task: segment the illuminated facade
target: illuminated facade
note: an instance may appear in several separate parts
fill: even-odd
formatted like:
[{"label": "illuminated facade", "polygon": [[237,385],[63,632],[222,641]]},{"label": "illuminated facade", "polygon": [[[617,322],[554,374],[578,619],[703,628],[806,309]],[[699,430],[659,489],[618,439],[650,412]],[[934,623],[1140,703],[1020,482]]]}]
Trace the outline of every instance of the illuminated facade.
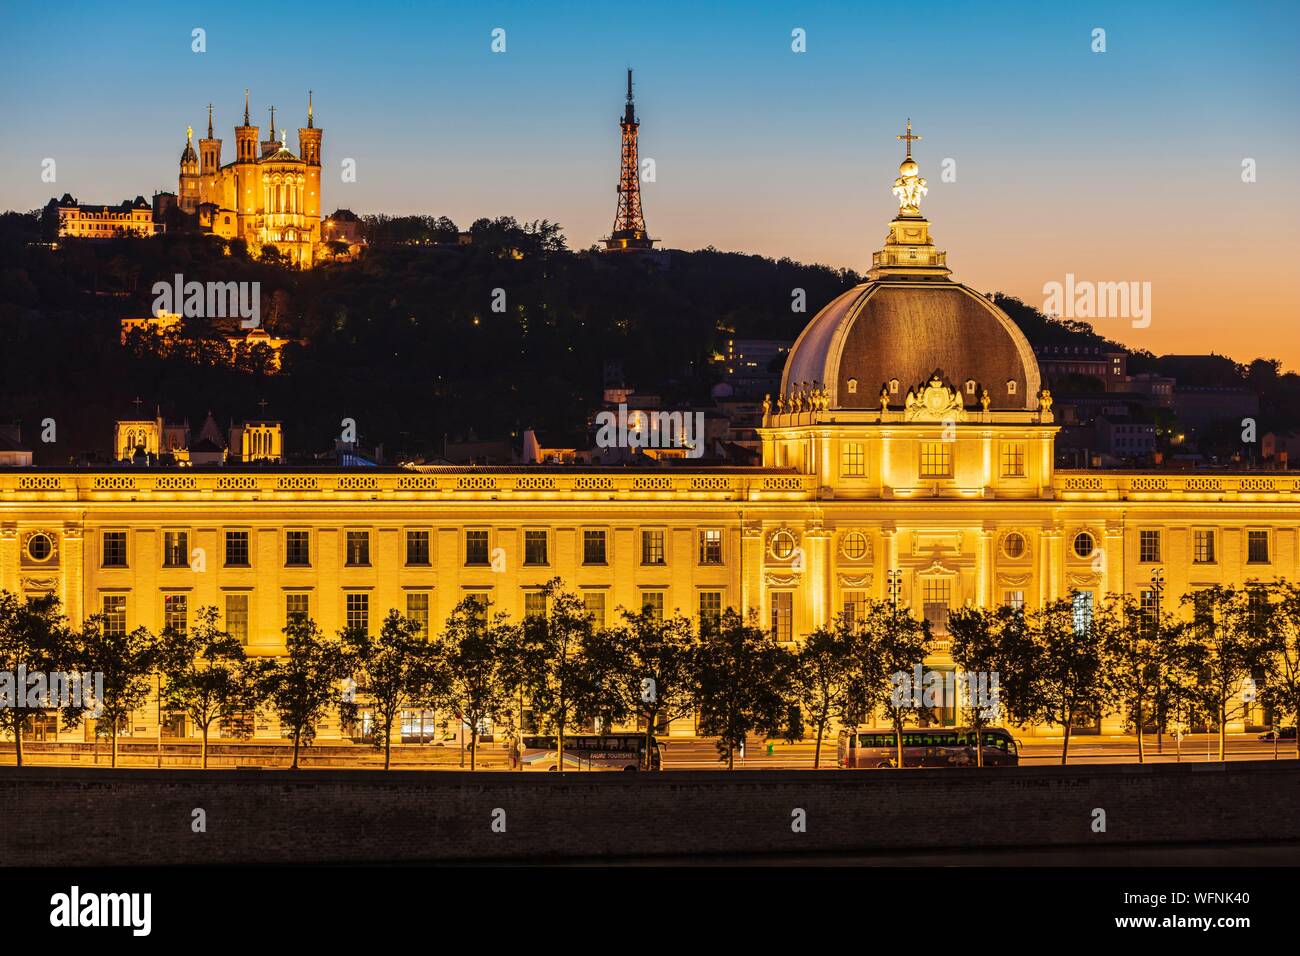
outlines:
[{"label": "illuminated facade", "polygon": [[247,90],[243,124],[235,128],[236,156],[233,162],[221,165],[222,140],[214,137],[212,109],[209,105],[207,137],[199,141],[197,153],[194,148],[192,129],[187,130],[187,142],[180,160],[178,203],[185,212],[199,215],[201,227],[224,238],[243,238],[256,256],[264,245],[272,245],[293,263],[306,267],[315,263],[321,238],[321,147],[323,130],[315,126],[310,92],[306,126],[298,129],[298,155],[287,148],[287,130],[276,139],[273,106],[268,140],[259,141],[259,127],[251,125]]},{"label": "illuminated facade", "polygon": [[[428,469],[120,469],[100,471],[16,470],[0,473],[0,587],[23,593],[57,593],[72,620],[103,610],[117,626],[162,629],[166,613],[186,615],[213,604],[253,655],[276,655],[287,614],[306,610],[328,634],[352,623],[376,627],[390,607],[438,626],[465,595],[481,594],[515,617],[535,608],[539,588],[554,576],[584,596],[597,620],[614,624],[618,607],[652,606],[697,617],[733,607],[752,611],[784,641],[793,641],[865,600],[893,597],[934,624],[938,640],[931,667],[952,668],[943,631],[948,610],[968,605],[1038,604],[1073,594],[1083,603],[1117,591],[1150,600],[1154,571],[1162,571],[1166,606],[1196,587],[1300,575],[1300,479],[1286,474],[1194,474],[1053,470],[1055,425],[1033,353],[1017,327],[985,297],[953,281],[918,208],[923,184],[909,155],[900,171],[900,208],[866,282],[834,299],[812,320],[791,352],[780,393],[763,411],[761,466],[751,468],[538,466]],[[1119,732],[1119,718],[1106,717],[1098,729]],[[136,725],[151,733],[153,716],[143,712]],[[259,724],[258,736],[277,737],[274,726]],[[690,721],[678,721],[672,732],[691,733]]]},{"label": "illuminated facade", "polygon": [[152,206],[141,197],[114,206],[81,204],[66,194],[58,203],[59,237],[106,239],[124,235],[151,236],[160,230],[153,221]]}]

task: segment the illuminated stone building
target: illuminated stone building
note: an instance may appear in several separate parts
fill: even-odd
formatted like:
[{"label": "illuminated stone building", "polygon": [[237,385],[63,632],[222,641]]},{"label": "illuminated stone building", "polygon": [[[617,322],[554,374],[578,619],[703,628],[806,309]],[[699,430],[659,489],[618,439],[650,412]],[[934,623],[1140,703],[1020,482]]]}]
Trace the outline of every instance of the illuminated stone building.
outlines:
[{"label": "illuminated stone building", "polygon": [[65,194],[58,202],[58,237],[106,239],[124,235],[153,236],[159,229],[154,222],[152,205],[139,195],[134,201],[128,200],[114,206],[81,204],[69,194]]},{"label": "illuminated stone building", "polygon": [[[1053,440],[1057,428],[1034,355],[1017,327],[983,295],[954,281],[919,209],[926,186],[908,152],[895,185],[900,207],[865,283],[836,297],[810,322],[791,352],[780,392],[763,411],[761,466],[722,468],[680,463],[663,467],[548,466],[330,469],[254,468],[0,471],[0,588],[58,594],[72,619],[103,610],[116,627],[163,627],[165,613],[183,616],[213,604],[253,655],[278,654],[287,614],[305,610],[329,634],[349,624],[375,627],[392,607],[437,627],[466,595],[482,595],[513,616],[537,610],[543,583],[556,576],[584,597],[598,621],[614,623],[619,607],[651,606],[706,617],[730,606],[751,611],[789,643],[867,599],[896,599],[933,623],[939,640],[930,667],[951,668],[944,636],[947,611],[967,605],[1038,604],[1071,595],[1082,605],[1115,591],[1151,600],[1153,572],[1160,572],[1167,606],[1189,589],[1250,579],[1300,576],[1300,479],[1286,474],[1054,471]],[[154,717],[143,711],[135,725],[151,733]],[[190,567],[195,548],[207,557],[202,572]],[[1119,731],[1119,718],[1106,717],[1100,730]],[[673,733],[691,733],[688,720],[674,723]]]},{"label": "illuminated stone building", "polygon": [[243,124],[235,128],[235,161],[222,165],[222,140],[214,136],[212,109],[209,105],[207,135],[194,150],[192,127],[187,132],[187,141],[180,160],[178,204],[185,212],[199,215],[200,227],[223,238],[244,238],[254,256],[266,245],[272,245],[293,263],[306,267],[314,264],[321,239],[321,147],[323,131],[315,125],[310,92],[306,126],[298,129],[298,154],[287,148],[287,130],[276,139],[273,106],[268,140],[259,140],[260,129],[250,122],[247,90]]}]

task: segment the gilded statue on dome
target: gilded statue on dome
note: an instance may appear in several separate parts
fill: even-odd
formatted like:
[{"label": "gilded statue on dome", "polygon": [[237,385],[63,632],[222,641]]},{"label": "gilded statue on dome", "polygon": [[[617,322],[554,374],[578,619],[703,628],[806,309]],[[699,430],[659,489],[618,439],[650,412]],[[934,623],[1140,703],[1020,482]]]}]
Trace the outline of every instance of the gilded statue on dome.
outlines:
[{"label": "gilded statue on dome", "polygon": [[926,180],[919,175],[919,167],[910,154],[912,142],[919,141],[922,137],[911,133],[910,117],[907,122],[906,133],[896,138],[906,141],[906,156],[899,168],[899,176],[895,181],[892,191],[899,201],[901,214],[918,215],[920,203],[928,191]]}]

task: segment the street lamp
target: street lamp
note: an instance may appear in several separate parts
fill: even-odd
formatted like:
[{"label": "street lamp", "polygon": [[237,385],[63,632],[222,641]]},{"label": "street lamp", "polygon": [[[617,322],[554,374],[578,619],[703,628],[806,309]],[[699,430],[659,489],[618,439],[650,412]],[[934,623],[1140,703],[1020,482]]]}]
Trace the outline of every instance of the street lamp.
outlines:
[{"label": "street lamp", "polygon": [[894,609],[897,614],[898,605],[902,586],[903,572],[899,569],[892,569],[887,572],[887,585],[889,597]]}]

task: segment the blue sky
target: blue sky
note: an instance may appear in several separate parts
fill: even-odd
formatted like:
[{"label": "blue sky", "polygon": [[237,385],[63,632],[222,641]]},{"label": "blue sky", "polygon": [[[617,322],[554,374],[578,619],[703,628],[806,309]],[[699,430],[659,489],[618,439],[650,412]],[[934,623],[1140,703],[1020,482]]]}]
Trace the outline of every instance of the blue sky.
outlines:
[{"label": "blue sky", "polygon": [[[1261,238],[1295,258],[1300,194],[1293,170],[1298,151],[1300,3],[811,3],[661,3],[225,3],[181,8],[173,3],[6,5],[0,43],[0,90],[6,133],[0,144],[0,208],[31,209],[64,190],[93,203],[174,188],[187,123],[202,131],[211,100],[229,160],[245,87],[251,87],[254,121],[265,128],[271,103],[293,146],[311,88],[324,138],[324,208],[445,214],[463,225],[485,214],[558,220],[578,248],[606,234],[612,221],[624,69],[635,67],[643,156],[656,160],[657,180],[644,187],[647,224],[671,248],[720,247],[865,269],[894,209],[889,190],[901,150],[894,138],[909,115],[923,139],[915,151],[932,188],[925,209],[959,279],[1036,298],[1043,282],[1069,272],[1158,281],[1158,295],[1200,334],[1268,273],[1262,267],[1230,279],[1213,267]],[[1189,330],[1168,313],[1141,334],[1161,343]],[[357,182],[342,184],[337,170],[344,157],[357,160]],[[1258,160],[1259,182],[1240,183],[1242,157]],[[57,161],[57,184],[40,182],[40,162]],[[791,29],[807,31],[807,53],[791,52]],[[939,181],[943,158],[956,159],[957,182]],[[491,30],[506,29],[506,53],[490,52]],[[206,29],[207,53],[190,51],[194,27]],[[1106,53],[1089,49],[1094,27],[1106,29]],[[1217,270],[1219,293],[1196,288]],[[1278,336],[1251,329],[1260,349]],[[1264,297],[1257,308],[1277,308],[1290,300]]]}]

